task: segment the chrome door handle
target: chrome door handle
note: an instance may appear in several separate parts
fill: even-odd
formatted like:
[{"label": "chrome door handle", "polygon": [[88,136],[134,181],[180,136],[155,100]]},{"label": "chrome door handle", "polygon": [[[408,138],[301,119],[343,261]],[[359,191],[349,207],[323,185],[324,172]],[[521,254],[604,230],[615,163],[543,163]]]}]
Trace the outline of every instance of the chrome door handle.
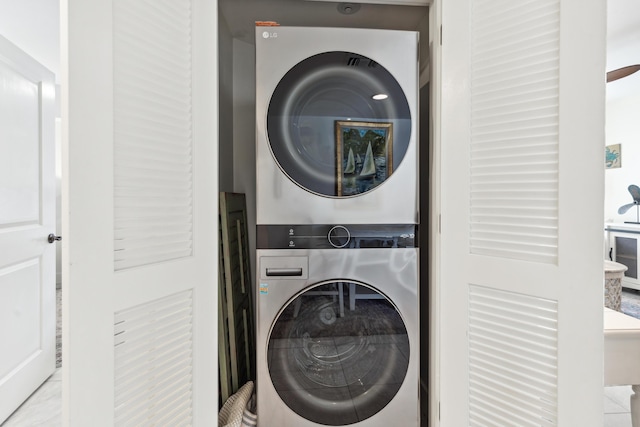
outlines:
[{"label": "chrome door handle", "polygon": [[54,241],[58,241],[62,240],[62,238],[61,236],[57,236],[52,233],[50,234],[49,234],[47,239],[48,243],[54,243]]}]

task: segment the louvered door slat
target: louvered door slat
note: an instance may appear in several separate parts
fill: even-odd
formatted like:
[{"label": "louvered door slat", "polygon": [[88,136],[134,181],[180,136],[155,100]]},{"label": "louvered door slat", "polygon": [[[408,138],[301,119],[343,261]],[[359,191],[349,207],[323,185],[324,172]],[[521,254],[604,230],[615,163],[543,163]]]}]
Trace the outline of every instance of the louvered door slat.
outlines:
[{"label": "louvered door slat", "polygon": [[[191,50],[191,28],[190,1],[182,0],[176,3],[166,0],[151,3],[141,1],[115,2],[114,13],[114,209],[114,255],[115,269],[119,270],[191,256],[193,247],[192,171]],[[162,193],[163,188],[169,189],[168,193]],[[156,227],[147,227],[151,221]]]},{"label": "louvered door slat", "polygon": [[557,303],[550,300],[479,286],[471,285],[469,291],[469,371],[470,419],[483,420],[474,425],[554,425],[557,414]]},{"label": "louvered door slat", "polygon": [[476,367],[473,373],[468,377],[476,383],[481,383],[494,384],[496,388],[504,387],[510,390],[511,394],[517,393],[527,396],[547,395],[549,390],[545,383],[537,380],[537,378],[527,378],[527,381],[523,381],[523,377],[512,376],[510,372],[500,372],[494,369],[495,366],[482,361],[479,357],[476,361]]},{"label": "louvered door slat", "polygon": [[173,139],[167,138],[165,134],[157,131],[155,126],[144,130],[144,134],[136,135],[130,135],[128,139],[129,143],[129,147],[132,151],[137,150],[145,151],[148,156],[156,155],[161,156],[165,155],[170,156],[182,156],[189,150],[189,146],[178,146],[173,143]]},{"label": "louvered door slat", "polygon": [[[473,4],[472,22],[474,35],[472,48],[471,103],[471,253],[513,258],[546,263],[555,262],[557,256],[558,162],[558,6],[556,1],[532,1],[506,5],[504,11],[492,1],[490,7],[484,7],[487,0],[475,0]],[[527,225],[532,221],[544,221],[544,230]]]},{"label": "louvered door slat", "polygon": [[[126,112],[127,116],[119,117],[118,126],[115,130],[116,136],[123,138],[124,136],[140,137],[155,131],[160,137],[164,136],[167,141],[173,139],[172,143],[178,147],[184,147],[187,142],[185,138],[190,138],[190,130],[182,123],[176,120],[164,120],[167,114],[153,114],[154,106],[144,110],[138,110],[131,108]],[[129,101],[124,97],[129,96],[130,91],[123,91],[115,94],[121,96],[120,101],[123,107],[132,106],[133,102]],[[153,97],[154,90],[159,90],[164,86],[159,81],[154,88],[152,84],[147,83],[147,92],[149,98]],[[165,107],[170,110],[174,108],[174,101],[169,99],[164,101]],[[151,102],[155,102],[159,103],[162,95],[154,97]],[[131,85],[131,91],[137,85],[132,80]],[[143,91],[139,88],[136,90],[140,93]],[[179,101],[183,100],[184,96],[181,96]]]},{"label": "louvered door slat", "polygon": [[156,320],[168,317],[188,317],[191,313],[192,308],[189,300],[160,300],[148,303],[143,310],[132,312],[119,312],[115,314],[116,335],[118,336],[133,328],[138,327],[152,319]]},{"label": "louvered door slat", "polygon": [[115,385],[115,413],[116,425],[158,425],[152,420],[164,418],[178,408],[190,408],[186,417],[190,417],[193,355],[192,320],[193,304],[191,291],[187,291],[173,295],[116,313],[114,317]]},{"label": "louvered door slat", "polygon": [[[142,331],[134,331],[131,333],[124,332],[120,333],[116,336],[116,346],[123,344],[127,344],[127,350],[121,350],[122,357],[128,361],[133,361],[126,353],[128,351],[135,355],[139,349],[135,343],[137,342],[140,347],[144,347],[147,342],[158,341],[156,349],[160,349],[175,337],[180,338],[189,332],[190,325],[184,323],[185,316],[169,322],[163,322],[154,320],[152,330],[147,329],[149,326],[149,321],[142,325]],[[126,366],[127,361],[123,361],[123,367]],[[138,357],[145,357],[143,354]],[[170,349],[173,347],[167,347]]]},{"label": "louvered door slat", "polygon": [[[184,367],[183,369],[172,372],[158,368],[158,372],[162,375],[151,378],[142,375],[135,377],[127,378],[127,380],[122,382],[116,390],[118,397],[116,401],[116,405],[121,405],[126,404],[132,408],[135,404],[144,404],[148,403],[146,399],[143,395],[145,391],[149,389],[158,390],[167,390],[179,388],[181,383],[187,384],[190,372],[190,367]],[[182,353],[176,356],[184,356]],[[158,394],[154,396],[157,398]]]},{"label": "louvered door slat", "polygon": [[[484,385],[485,382],[491,383],[487,379],[478,376],[471,379],[481,396],[488,401],[490,406],[494,408],[500,408],[508,414],[520,415],[521,419],[525,418],[539,418],[539,414],[551,415],[555,409],[554,405],[548,401],[542,400],[534,396],[525,396],[521,393],[514,394],[514,392],[519,392],[521,391],[502,387],[498,384],[487,386]],[[537,420],[533,421],[528,422],[536,425]]]}]

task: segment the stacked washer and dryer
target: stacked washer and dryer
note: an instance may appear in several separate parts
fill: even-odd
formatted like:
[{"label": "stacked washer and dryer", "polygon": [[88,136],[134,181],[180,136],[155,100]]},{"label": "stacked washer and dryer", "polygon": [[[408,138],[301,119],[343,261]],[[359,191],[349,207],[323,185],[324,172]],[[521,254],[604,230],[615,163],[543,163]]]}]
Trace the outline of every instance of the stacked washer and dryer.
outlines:
[{"label": "stacked washer and dryer", "polygon": [[354,425],[358,427],[392,425],[419,426],[419,301],[417,221],[418,215],[417,97],[418,93],[418,33],[402,31],[332,28],[256,27],[257,179],[257,283],[256,287],[257,351],[257,410],[260,425],[301,427]]}]

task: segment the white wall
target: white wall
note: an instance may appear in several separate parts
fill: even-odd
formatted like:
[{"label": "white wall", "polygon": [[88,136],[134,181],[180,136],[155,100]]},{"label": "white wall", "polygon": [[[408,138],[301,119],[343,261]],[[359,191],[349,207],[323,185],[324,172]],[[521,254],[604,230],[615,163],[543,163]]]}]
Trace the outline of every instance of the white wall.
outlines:
[{"label": "white wall", "polygon": [[[605,170],[605,198],[604,217],[606,222],[613,222],[636,221],[636,209],[633,208],[623,215],[617,213],[618,208],[633,201],[631,196],[627,189],[630,184],[640,185],[640,94],[625,97],[607,102],[606,113],[606,136],[605,145],[621,144],[622,164],[620,168]],[[590,189],[584,189],[586,198]]]},{"label": "white wall", "polygon": [[[0,34],[54,73],[57,83],[60,79],[60,17],[59,0],[0,0]],[[60,132],[59,121],[56,122],[56,146],[56,234],[60,235],[61,226],[60,219],[61,179],[60,154],[59,146],[60,142]],[[59,289],[61,283],[61,244],[56,244],[56,284]],[[60,117],[59,98],[57,96],[56,109],[56,117]]]},{"label": "white wall", "polygon": [[51,71],[56,74],[56,81],[59,81],[60,58],[59,37],[60,26],[59,21],[59,0],[0,0],[0,34],[15,44]]}]

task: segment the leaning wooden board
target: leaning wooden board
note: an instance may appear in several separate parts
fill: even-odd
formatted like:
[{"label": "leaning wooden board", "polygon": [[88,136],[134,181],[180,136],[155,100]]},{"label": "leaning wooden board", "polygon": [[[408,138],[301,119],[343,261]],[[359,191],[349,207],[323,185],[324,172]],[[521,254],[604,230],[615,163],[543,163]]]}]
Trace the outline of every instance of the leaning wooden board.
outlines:
[{"label": "leaning wooden board", "polygon": [[219,295],[219,322],[223,323],[219,327],[220,377],[221,402],[225,401],[227,397],[235,392],[248,381],[255,379],[255,345],[254,312],[250,263],[245,194],[222,192],[220,196],[220,272]]}]

